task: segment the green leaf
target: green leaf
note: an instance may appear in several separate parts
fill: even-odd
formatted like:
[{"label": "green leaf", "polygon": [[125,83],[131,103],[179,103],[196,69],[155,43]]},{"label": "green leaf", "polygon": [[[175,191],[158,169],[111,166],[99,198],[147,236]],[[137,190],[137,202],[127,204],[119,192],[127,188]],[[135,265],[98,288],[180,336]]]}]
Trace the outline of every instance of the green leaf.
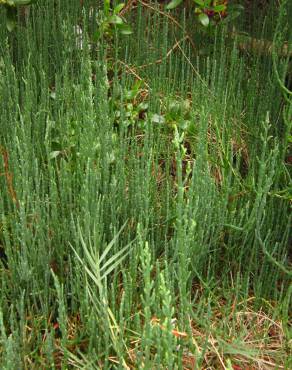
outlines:
[{"label": "green leaf", "polygon": [[113,13],[114,14],[116,15],[120,13],[120,11],[124,8],[125,4],[126,3],[121,3],[119,4],[114,8]]},{"label": "green leaf", "polygon": [[9,18],[8,18],[6,22],[6,26],[8,31],[11,32],[12,32],[16,25],[16,23],[13,19]]},{"label": "green leaf", "polygon": [[56,98],[56,92],[55,91],[51,91],[50,95],[49,95],[51,99],[55,100]]},{"label": "green leaf", "polygon": [[209,24],[209,18],[205,13],[201,13],[198,17],[199,22],[205,27],[207,27]]},{"label": "green leaf", "polygon": [[134,90],[126,90],[124,93],[124,94],[123,98],[127,101],[131,101],[131,100],[135,99],[135,98],[137,94],[138,93]]},{"label": "green leaf", "polygon": [[226,23],[237,18],[241,15],[241,12],[237,11],[235,11],[229,12],[228,10],[228,15],[223,21]]},{"label": "green leaf", "polygon": [[[132,242],[131,242],[122,248],[107,260],[104,263],[100,268],[101,277],[103,278],[107,275],[116,267],[117,263],[117,261],[119,261],[118,264],[126,257],[129,252],[129,248],[132,244]],[[100,265],[101,263],[101,258],[100,260]]]},{"label": "green leaf", "polygon": [[104,12],[105,16],[109,16],[110,12],[110,0],[104,0]]},{"label": "green leaf", "polygon": [[93,41],[96,42],[101,39],[102,33],[100,29],[99,29],[94,33],[93,37]]},{"label": "green leaf", "polygon": [[165,122],[165,118],[161,115],[157,114],[153,114],[151,117],[151,122],[153,123],[160,124],[164,124]]},{"label": "green leaf", "polygon": [[181,4],[182,0],[172,0],[166,7],[167,10],[170,10],[175,8]]},{"label": "green leaf", "polygon": [[12,8],[8,8],[7,11],[7,17],[6,26],[8,31],[11,32],[15,28],[17,21],[17,14],[16,9]]},{"label": "green leaf", "polygon": [[49,159],[54,159],[58,157],[62,152],[60,151],[52,151],[49,155]]},{"label": "green leaf", "polygon": [[[122,226],[121,228],[111,241],[107,246],[100,257],[99,262],[100,260],[100,263],[105,259],[112,248],[118,240],[119,237],[121,233],[127,224],[127,220]],[[79,231],[81,234],[81,230],[79,226]]]},{"label": "green leaf", "polygon": [[131,26],[125,23],[121,24],[118,24],[117,26],[120,34],[124,35],[126,35],[124,36],[129,35],[133,33]]},{"label": "green leaf", "polygon": [[108,22],[112,24],[119,25],[123,24],[124,22],[122,18],[120,16],[116,15],[111,15],[113,16],[109,17]]},{"label": "green leaf", "polygon": [[195,4],[199,5],[200,7],[204,7],[205,6],[205,2],[201,0],[194,0]]},{"label": "green leaf", "polygon": [[69,242],[69,244],[76,256],[80,263],[83,267],[89,276],[100,290],[101,292],[103,289],[103,280],[115,269],[116,269],[130,252],[130,248],[134,241],[131,242],[114,254],[110,256],[109,254],[114,246],[118,240],[119,236],[126,225],[125,223],[109,244],[106,247],[100,257],[99,252],[95,251],[90,241],[88,241],[88,245],[84,239],[82,233],[79,223],[77,225],[78,229],[79,239],[82,246],[85,258],[81,258],[77,252]]},{"label": "green leaf", "polygon": [[140,102],[142,103],[138,104],[137,109],[139,112],[144,111],[146,111],[148,108],[148,104],[144,102]]},{"label": "green leaf", "polygon": [[224,4],[220,4],[222,5],[217,5],[213,7],[213,10],[216,12],[221,12],[226,10],[227,6]]},{"label": "green leaf", "polygon": [[236,11],[240,12],[244,10],[245,9],[244,6],[243,6],[239,4],[231,4],[229,5],[228,6],[228,11],[231,12]]},{"label": "green leaf", "polygon": [[188,129],[190,125],[190,122],[191,121],[182,119],[177,122],[179,128],[184,131],[188,130]]}]

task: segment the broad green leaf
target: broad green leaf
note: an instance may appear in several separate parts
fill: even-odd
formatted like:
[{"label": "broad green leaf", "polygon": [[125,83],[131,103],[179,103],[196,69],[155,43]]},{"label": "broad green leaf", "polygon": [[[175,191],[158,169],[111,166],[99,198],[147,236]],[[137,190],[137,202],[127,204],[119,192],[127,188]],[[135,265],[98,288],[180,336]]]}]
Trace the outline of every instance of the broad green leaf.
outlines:
[{"label": "broad green leaf", "polygon": [[222,5],[217,5],[213,7],[213,10],[216,12],[221,12],[226,10],[227,6],[224,4],[220,4]]},{"label": "broad green leaf", "polygon": [[151,117],[151,121],[152,123],[163,124],[165,123],[165,118],[161,115],[157,114],[153,114]]},{"label": "broad green leaf", "polygon": [[199,22],[205,27],[207,27],[209,24],[209,18],[205,13],[201,13],[198,17]]},{"label": "broad green leaf", "polygon": [[241,12],[237,11],[231,11],[233,12],[228,12],[228,16],[223,20],[227,22],[228,22],[237,18],[241,15]]},{"label": "broad green leaf", "polygon": [[16,24],[15,20],[10,18],[8,18],[6,22],[6,26],[8,31],[10,32],[13,31],[14,27],[15,29]]},{"label": "broad green leaf", "polygon": [[129,35],[133,33],[131,26],[125,23],[122,23],[117,25],[119,33],[123,35]]},{"label": "broad green leaf", "polygon": [[118,4],[114,9],[113,12],[115,15],[119,14],[122,9],[124,8],[125,4],[126,3],[122,3]]},{"label": "broad green leaf", "polygon": [[198,6],[204,7],[205,6],[205,2],[202,0],[194,0],[195,4],[200,5]]},{"label": "broad green leaf", "polygon": [[58,157],[58,156],[62,154],[62,152],[60,151],[52,151],[49,155],[49,159],[54,159]]},{"label": "broad green leaf", "polygon": [[7,11],[7,17],[6,26],[9,32],[10,32],[15,28],[17,20],[17,16],[16,9],[12,8],[8,8]]},{"label": "broad green leaf", "polygon": [[117,15],[111,15],[113,16],[109,17],[108,22],[109,20],[109,23],[117,25],[120,25],[124,23],[123,19]]},{"label": "broad green leaf", "polygon": [[245,9],[244,6],[243,6],[239,4],[229,4],[228,6],[228,10],[229,12],[238,11],[240,12],[244,10]]},{"label": "broad green leaf", "polygon": [[139,112],[144,111],[148,109],[148,104],[144,102],[140,102],[142,103],[138,104],[137,109]]},{"label": "broad green leaf", "polygon": [[181,4],[182,0],[172,0],[166,7],[167,10],[170,10],[175,8]]},{"label": "broad green leaf", "polygon": [[127,90],[126,92],[125,90],[124,96],[123,96],[125,100],[130,101],[128,100],[132,100],[136,97],[137,93],[135,90]]},{"label": "broad green leaf", "polygon": [[139,80],[135,81],[135,82],[132,87],[132,90],[135,90],[137,93],[141,87],[143,83],[143,82],[142,80]]}]

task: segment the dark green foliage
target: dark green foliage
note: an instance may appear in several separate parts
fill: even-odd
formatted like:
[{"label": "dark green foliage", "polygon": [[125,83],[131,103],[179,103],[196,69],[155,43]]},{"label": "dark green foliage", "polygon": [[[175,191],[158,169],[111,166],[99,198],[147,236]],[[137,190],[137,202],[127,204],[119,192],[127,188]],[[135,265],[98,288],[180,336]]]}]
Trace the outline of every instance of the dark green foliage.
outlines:
[{"label": "dark green foliage", "polygon": [[[18,24],[14,33],[8,33],[5,27],[0,27],[0,216],[0,369],[77,367],[86,369],[111,368],[183,368],[188,361],[189,368],[231,368],[242,361],[251,367],[269,358],[274,365],[289,366],[291,283],[291,262],[288,257],[291,238],[291,168],[286,160],[290,137],[291,104],[283,98],[277,74],[272,67],[272,59],[239,53],[236,41],[230,41],[223,26],[209,36],[193,30],[183,15],[179,20],[180,28],[164,15],[142,6],[133,9],[128,21],[135,31],[129,40],[115,31],[109,39],[103,35],[95,41],[97,25],[87,1],[83,10],[72,1],[41,2],[32,7],[27,24]],[[274,54],[281,79],[288,63]],[[199,39],[198,49],[193,48],[191,40]]]}]

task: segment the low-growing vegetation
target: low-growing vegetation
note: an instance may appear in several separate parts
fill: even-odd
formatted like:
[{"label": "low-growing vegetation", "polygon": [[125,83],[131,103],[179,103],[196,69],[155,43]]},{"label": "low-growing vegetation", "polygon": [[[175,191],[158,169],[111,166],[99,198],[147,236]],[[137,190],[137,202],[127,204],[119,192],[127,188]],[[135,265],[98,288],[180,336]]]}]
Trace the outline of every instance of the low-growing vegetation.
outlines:
[{"label": "low-growing vegetation", "polygon": [[[292,122],[291,63],[292,39],[289,27],[289,0],[267,6],[252,17],[242,2],[234,2],[233,10],[228,2],[195,1],[196,14],[178,1],[160,4],[140,0],[122,5],[88,0],[80,1],[38,0],[25,13],[14,7],[12,20],[4,6],[0,10],[0,276],[0,369],[13,369],[288,369],[292,367],[291,297],[292,293],[291,216],[291,128]],[[229,4],[232,17],[227,21]]]}]

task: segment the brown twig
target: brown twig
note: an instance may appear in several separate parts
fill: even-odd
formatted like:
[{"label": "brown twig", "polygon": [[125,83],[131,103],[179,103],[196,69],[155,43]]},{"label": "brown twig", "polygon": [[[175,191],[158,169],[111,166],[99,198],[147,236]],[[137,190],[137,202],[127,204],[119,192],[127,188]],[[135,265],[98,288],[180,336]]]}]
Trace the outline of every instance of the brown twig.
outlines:
[{"label": "brown twig", "polygon": [[141,69],[154,65],[159,64],[163,62],[163,60],[167,59],[176,48],[178,48],[179,44],[185,40],[189,38],[189,36],[186,36],[184,37],[178,41],[176,39],[176,42],[167,52],[165,56],[159,59],[149,63],[139,66],[137,66],[137,69]]},{"label": "brown twig", "polygon": [[207,83],[202,77],[195,67],[194,66],[190,59],[186,54],[180,45],[179,43],[178,46],[178,47],[182,54],[189,64],[191,68],[195,74],[199,79],[201,82],[205,87],[210,94],[215,98],[215,94],[214,93],[209,87]]},{"label": "brown twig", "polygon": [[183,26],[172,16],[168,13],[163,11],[156,7],[156,8],[145,2],[141,0],[139,0],[137,1],[145,7],[166,17],[180,29],[183,31],[193,48],[196,49],[195,45],[193,41],[187,32],[185,31]]},{"label": "brown twig", "polygon": [[132,0],[128,1],[123,9],[121,10],[120,15],[122,16],[133,9],[136,8],[137,1],[135,0]]},{"label": "brown twig", "polygon": [[120,60],[118,60],[117,63],[119,63],[123,65],[129,73],[133,75],[134,77],[140,81],[143,81],[146,87],[149,88],[149,86],[142,77],[140,77],[136,71],[134,70],[141,67],[136,67],[130,66],[124,62]]}]

